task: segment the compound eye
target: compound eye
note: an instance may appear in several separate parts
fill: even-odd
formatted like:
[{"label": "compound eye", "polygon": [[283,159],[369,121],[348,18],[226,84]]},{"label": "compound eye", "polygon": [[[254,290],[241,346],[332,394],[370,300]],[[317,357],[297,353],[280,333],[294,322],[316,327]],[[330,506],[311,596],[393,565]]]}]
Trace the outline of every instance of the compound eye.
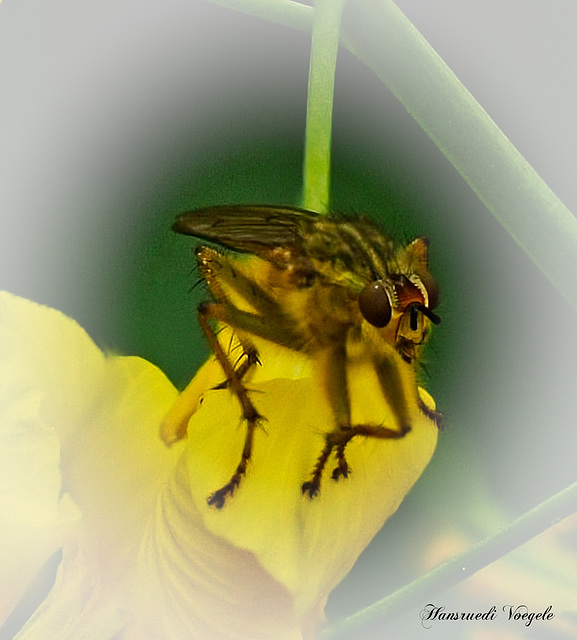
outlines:
[{"label": "compound eye", "polygon": [[364,318],[372,325],[378,328],[383,328],[390,322],[392,314],[391,302],[388,294],[382,282],[377,281],[367,284],[360,295],[358,300],[359,308]]}]

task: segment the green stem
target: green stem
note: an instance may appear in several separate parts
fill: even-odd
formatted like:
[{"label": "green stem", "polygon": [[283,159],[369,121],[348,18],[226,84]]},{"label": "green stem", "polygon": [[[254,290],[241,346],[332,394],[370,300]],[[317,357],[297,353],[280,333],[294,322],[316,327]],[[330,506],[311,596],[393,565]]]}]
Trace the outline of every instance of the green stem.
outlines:
[{"label": "green stem", "polygon": [[331,629],[322,634],[322,640],[334,640],[347,637],[362,637],[359,631],[367,625],[380,621],[389,620],[411,609],[422,606],[440,593],[454,586],[528,541],[577,511],[577,482],[543,502],[520,517],[499,532],[383,599],[347,618]]},{"label": "green stem", "polygon": [[345,0],[316,0],[313,16],[311,53],[309,75],[303,175],[303,205],[306,209],[323,213],[328,212],[330,193],[330,162],[335,71],[339,41],[342,11]]}]

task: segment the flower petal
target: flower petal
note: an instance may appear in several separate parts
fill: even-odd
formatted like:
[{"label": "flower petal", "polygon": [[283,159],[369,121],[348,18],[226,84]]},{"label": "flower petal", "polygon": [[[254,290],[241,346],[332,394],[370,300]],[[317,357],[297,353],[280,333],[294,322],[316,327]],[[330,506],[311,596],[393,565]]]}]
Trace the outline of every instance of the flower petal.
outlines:
[{"label": "flower petal", "polygon": [[[79,514],[69,495],[63,492],[60,468],[61,435],[70,438],[86,403],[91,374],[98,379],[104,358],[81,328],[61,313],[4,292],[0,292],[0,461],[0,583],[5,591],[0,599],[0,620],[5,619],[31,580],[49,557],[74,532]],[[59,422],[56,418],[63,402],[66,406],[68,419]],[[69,384],[72,379],[83,392],[79,393]],[[73,358],[67,356],[61,345],[70,348]],[[57,430],[57,425],[62,427],[61,434]]]},{"label": "flower petal", "polygon": [[[175,389],[161,371],[141,358],[105,357],[88,336],[75,322],[59,312],[6,293],[0,293],[0,506],[0,582],[7,593],[0,600],[0,619],[7,616],[37,571],[58,547],[65,546],[60,581],[44,608],[28,626],[31,637],[54,637],[54,628],[49,625],[58,619],[58,594],[93,593],[82,586],[82,580],[99,587],[94,593],[106,594],[106,585],[118,588],[132,580],[137,551],[162,484],[172,472],[182,447],[167,448],[158,437],[158,424],[178,395]],[[82,565],[93,573],[74,568],[71,558],[82,558]]]},{"label": "flower petal", "polygon": [[[240,459],[245,433],[238,402],[228,389],[207,391],[188,425],[187,470],[193,504],[211,531],[236,546],[252,551],[267,571],[293,594],[297,614],[302,616],[316,608],[351,568],[360,553],[396,509],[428,463],[435,449],[438,428],[417,408],[415,393],[411,407],[412,431],[399,440],[353,439],[347,448],[347,459],[353,471],[350,478],[336,482],[329,477],[333,466],[327,467],[320,495],[311,500],[302,495],[301,486],[308,478],[323,447],[325,433],[333,428],[333,414],[323,391],[324,381],[310,377],[314,367],[288,359],[285,377],[270,379],[269,363],[275,363],[276,375],[283,374],[283,357],[287,350],[259,343],[258,348],[264,364],[248,382],[251,398],[266,421],[256,432],[253,455],[249,469],[239,488],[220,511],[207,505],[206,498],[228,481]],[[354,420],[360,423],[397,424],[393,410],[382,396],[371,363],[360,361],[353,365],[349,375]],[[217,377],[220,367],[215,360],[205,364],[204,376]],[[407,389],[412,385],[408,366],[403,373]]]},{"label": "flower petal", "polygon": [[[70,443],[63,460],[64,483],[83,514],[76,543],[66,545],[58,582],[44,603],[31,619],[18,637],[23,640],[33,640],[54,637],[57,629],[61,639],[72,640],[80,636],[92,640],[103,640],[114,637],[125,625],[133,623],[134,611],[138,611],[139,603],[134,601],[139,550],[149,519],[153,515],[161,488],[173,472],[177,461],[182,452],[182,446],[166,447],[159,437],[158,425],[177,395],[176,390],[160,370],[145,360],[135,357],[110,357],[105,362],[104,379],[97,397],[87,408],[79,437]],[[66,633],[59,631],[66,619]]]},{"label": "flower petal", "polygon": [[192,499],[187,462],[183,460],[166,486],[141,551],[136,584],[138,596],[137,623],[129,637],[135,639],[163,637],[175,640],[302,640],[303,617],[295,615],[293,598],[286,588],[267,572],[254,554],[246,549],[238,548],[225,538],[214,534],[204,523],[203,516]]}]

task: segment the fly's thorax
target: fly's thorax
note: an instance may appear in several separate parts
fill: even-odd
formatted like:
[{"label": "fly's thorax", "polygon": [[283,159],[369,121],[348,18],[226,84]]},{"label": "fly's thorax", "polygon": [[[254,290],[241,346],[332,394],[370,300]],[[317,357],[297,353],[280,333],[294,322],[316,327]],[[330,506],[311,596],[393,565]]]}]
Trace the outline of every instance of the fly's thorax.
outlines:
[{"label": "fly's thorax", "polygon": [[272,249],[264,256],[269,266],[268,276],[268,286],[285,290],[306,289],[314,285],[318,275],[312,260],[300,249],[292,246],[286,247],[279,246]]},{"label": "fly's thorax", "polygon": [[267,291],[270,291],[281,308],[285,317],[289,317],[305,338],[306,350],[312,353],[343,339],[351,325],[358,321],[357,290],[360,282],[359,278],[329,261],[313,258],[297,248],[291,247],[277,247],[266,256],[269,267],[267,275]]}]

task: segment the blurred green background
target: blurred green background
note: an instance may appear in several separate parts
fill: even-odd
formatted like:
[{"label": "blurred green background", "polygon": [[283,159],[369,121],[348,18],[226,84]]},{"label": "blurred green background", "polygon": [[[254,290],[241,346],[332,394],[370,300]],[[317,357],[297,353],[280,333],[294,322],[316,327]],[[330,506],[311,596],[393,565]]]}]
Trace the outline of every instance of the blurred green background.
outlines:
[{"label": "blurred green background", "polygon": [[[4,3],[0,35],[1,71],[8,89],[3,107],[2,242],[0,286],[60,309],[77,320],[103,349],[118,353],[140,355],[161,367],[179,388],[185,385],[209,352],[196,324],[196,307],[206,292],[195,287],[193,239],[174,235],[169,228],[175,213],[217,203],[299,204],[310,35],[200,2],[135,3],[130,0],[90,7],[59,0],[47,6],[31,0],[24,8]],[[423,381],[448,419],[435,458],[398,513],[388,523],[329,601],[328,614],[335,618],[355,611],[419,575],[422,549],[436,533],[464,526],[479,538],[491,529],[485,498],[517,515],[576,479],[574,456],[577,435],[574,403],[577,348],[575,314],[484,207],[381,82],[345,50],[339,56],[335,99],[332,188],[334,210],[370,214],[401,242],[423,234],[431,239],[431,268],[442,288],[441,321],[429,344]],[[507,85],[514,97],[525,74],[530,86],[552,80],[550,70],[533,67],[517,53],[535,33],[520,29],[515,10],[525,3],[512,2],[496,26],[491,19],[497,3],[488,3],[483,21],[447,0],[434,16],[410,2],[398,3],[464,79],[497,122],[572,206],[572,182],[555,184],[556,167],[549,164],[532,116],[508,107]],[[551,2],[544,13],[555,16],[544,41],[553,42],[556,27],[567,23],[567,2]],[[499,47],[492,60],[464,30],[479,31]],[[548,25],[530,2],[532,15],[523,19],[542,34]],[[553,86],[547,88],[551,118],[559,118]],[[509,84],[498,74],[499,55],[506,73],[516,80]]]}]

